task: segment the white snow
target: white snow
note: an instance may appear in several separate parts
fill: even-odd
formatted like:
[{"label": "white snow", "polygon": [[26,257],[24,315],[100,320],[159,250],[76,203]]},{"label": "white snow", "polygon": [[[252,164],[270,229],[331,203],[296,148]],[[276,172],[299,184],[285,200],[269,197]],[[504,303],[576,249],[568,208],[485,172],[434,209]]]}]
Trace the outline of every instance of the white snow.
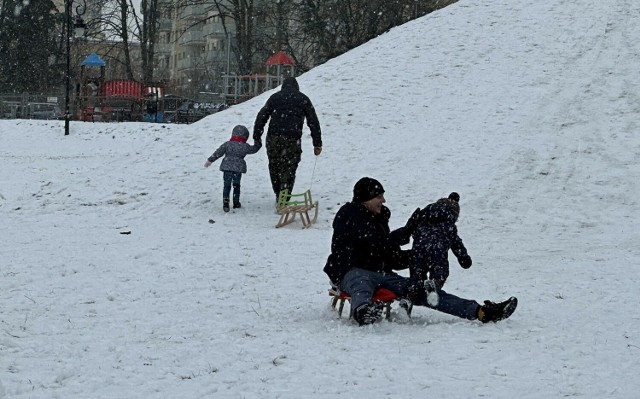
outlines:
[{"label": "white snow", "polygon": [[[225,215],[222,210],[222,175],[217,165],[203,169],[205,158],[227,138],[235,124],[251,125],[270,92],[192,125],[71,123],[71,135],[64,137],[62,121],[0,121],[0,398],[361,398],[365,397],[522,398],[637,398],[640,387],[640,317],[638,309],[640,242],[640,2],[633,0],[464,0],[392,31],[298,78],[303,91],[313,99],[323,128],[324,152],[314,158],[308,130],[304,136],[304,152],[297,179],[297,192],[310,187],[321,208],[318,223],[306,231],[297,223],[277,230],[265,150],[246,158],[249,170],[242,180],[242,209]],[[469,271],[458,267],[453,256],[448,291],[477,300],[519,297],[519,307],[510,320],[485,326],[416,306],[412,320],[358,327],[329,309],[328,280],[322,270],[329,251],[333,215],[351,196],[352,185],[365,174],[383,182],[394,228],[402,226],[413,210],[456,190],[462,195],[459,232],[475,262]]]}]

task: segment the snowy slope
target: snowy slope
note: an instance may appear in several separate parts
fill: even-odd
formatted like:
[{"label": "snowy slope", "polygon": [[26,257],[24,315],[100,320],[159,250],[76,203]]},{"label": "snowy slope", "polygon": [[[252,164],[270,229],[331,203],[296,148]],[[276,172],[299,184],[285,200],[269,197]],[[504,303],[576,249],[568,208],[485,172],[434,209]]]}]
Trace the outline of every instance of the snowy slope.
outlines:
[{"label": "snowy slope", "polygon": [[[179,125],[72,123],[70,136],[63,136],[62,122],[0,121],[0,216],[3,226],[0,244],[0,398],[171,398],[432,397],[477,398],[637,397],[640,351],[638,299],[640,244],[640,139],[638,135],[640,108],[640,3],[632,0],[572,0],[553,2],[525,0],[465,0],[398,28],[299,77],[300,86],[313,100],[323,128],[324,152],[313,158],[311,140],[305,133],[296,189],[311,188],[321,207],[318,223],[306,231],[296,224],[277,230],[265,150],[247,157],[249,171],[243,178],[242,209],[225,215],[221,210],[222,180],[217,163],[207,170],[201,165],[237,124],[251,125],[269,93],[189,126]],[[411,323],[386,322],[360,329],[328,308],[328,280],[321,270],[329,251],[332,219],[341,204],[350,199],[353,183],[366,174],[383,182],[394,228],[402,225],[413,210],[455,190],[462,195],[459,231],[475,263],[468,271],[453,265],[447,291],[481,301],[517,295],[521,305],[510,320],[486,326],[416,307]]]}]

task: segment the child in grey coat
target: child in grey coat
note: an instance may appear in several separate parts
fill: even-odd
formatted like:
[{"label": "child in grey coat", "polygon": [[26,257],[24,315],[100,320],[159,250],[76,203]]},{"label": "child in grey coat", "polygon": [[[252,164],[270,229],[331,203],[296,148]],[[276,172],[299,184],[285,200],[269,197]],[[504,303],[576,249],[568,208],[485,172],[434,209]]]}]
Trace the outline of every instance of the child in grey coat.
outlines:
[{"label": "child in grey coat", "polygon": [[207,159],[204,165],[205,168],[209,167],[215,160],[224,156],[219,169],[223,172],[223,180],[224,184],[223,191],[223,210],[228,213],[229,209],[231,187],[233,186],[233,208],[240,208],[240,186],[242,174],[247,172],[247,166],[244,157],[249,154],[255,154],[262,146],[261,140],[254,140],[253,146],[246,142],[249,136],[249,131],[244,125],[238,125],[233,128],[231,139],[223,144]]}]

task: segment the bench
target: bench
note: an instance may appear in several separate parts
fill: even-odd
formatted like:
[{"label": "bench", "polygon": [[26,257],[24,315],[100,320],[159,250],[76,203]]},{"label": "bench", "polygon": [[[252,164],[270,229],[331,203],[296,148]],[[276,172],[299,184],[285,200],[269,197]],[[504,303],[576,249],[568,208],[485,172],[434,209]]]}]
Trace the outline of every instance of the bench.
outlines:
[{"label": "bench", "polygon": [[[288,190],[283,190],[279,193],[276,208],[277,213],[281,216],[275,227],[278,228],[294,222],[296,214],[300,215],[301,220],[304,228],[307,228],[317,221],[318,213],[318,201],[313,201],[312,199],[310,189],[300,194],[290,194]],[[309,212],[315,210],[313,218],[310,217]]]},{"label": "bench", "polygon": [[[374,294],[372,298],[372,302],[378,301],[383,303],[385,318],[390,319],[391,304],[398,298],[392,291],[384,288],[379,288]],[[331,287],[328,291],[331,298],[331,306],[334,310],[338,305],[338,314],[340,318],[342,315],[345,300],[351,303],[351,297],[348,293],[339,290],[335,287]]]}]

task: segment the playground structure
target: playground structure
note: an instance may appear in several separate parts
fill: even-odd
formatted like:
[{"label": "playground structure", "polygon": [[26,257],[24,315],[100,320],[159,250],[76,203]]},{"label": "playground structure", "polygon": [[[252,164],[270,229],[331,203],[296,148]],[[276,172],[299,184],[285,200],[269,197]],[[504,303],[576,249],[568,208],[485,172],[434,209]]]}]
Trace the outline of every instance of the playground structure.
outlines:
[{"label": "playground structure", "polygon": [[[119,79],[105,80],[105,71],[106,63],[95,53],[90,54],[81,62],[79,79],[74,83],[73,92],[70,104],[71,119],[90,122],[107,121],[138,121],[168,123],[192,123],[208,115],[222,110],[231,105],[240,103],[279,86],[286,76],[295,76],[295,62],[284,52],[280,51],[266,60],[267,74],[238,75],[228,74],[223,76],[224,90],[220,99],[221,103],[198,102],[191,99],[166,93],[164,85],[160,83],[145,84],[130,80]],[[60,119],[65,104],[60,104],[59,95],[30,95],[26,93],[19,95],[0,95],[0,118]]]},{"label": "playground structure", "polygon": [[[267,74],[235,75],[223,75],[225,89],[224,96],[227,104],[236,104],[247,100],[272,89],[282,84],[285,76],[285,71],[288,71],[287,76],[295,76],[295,63],[292,58],[282,51],[280,51],[267,59],[266,63],[267,67]],[[275,74],[272,73],[275,66]]]},{"label": "playground structure", "polygon": [[138,82],[129,80],[111,80],[105,81],[105,63],[97,54],[92,53],[81,63],[80,81],[76,85],[76,90],[74,112],[76,119],[93,122],[100,121],[135,121],[164,122],[164,86],[152,84],[144,85]]},{"label": "playground structure", "polygon": [[94,53],[88,56],[81,65],[81,80],[77,89],[76,102],[77,118],[86,121],[132,121],[190,123],[210,114],[247,100],[280,85],[286,76],[295,76],[295,62],[284,51],[280,51],[266,60],[267,74],[233,75],[224,75],[224,104],[214,104],[197,102],[187,98],[173,95],[166,95],[164,86],[160,84],[144,85],[138,82],[123,80],[104,81],[104,62]]}]

